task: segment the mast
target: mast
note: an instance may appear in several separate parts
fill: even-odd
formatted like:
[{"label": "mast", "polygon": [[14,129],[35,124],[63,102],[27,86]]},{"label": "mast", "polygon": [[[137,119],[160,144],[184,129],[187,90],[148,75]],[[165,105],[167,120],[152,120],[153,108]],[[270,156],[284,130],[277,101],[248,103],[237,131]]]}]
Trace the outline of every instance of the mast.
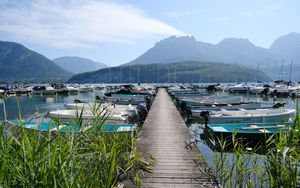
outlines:
[{"label": "mast", "polygon": [[175,68],[174,79],[174,83],[176,83],[176,66],[175,64]]},{"label": "mast", "polygon": [[140,83],[140,79],[139,68],[139,63],[137,68],[138,74],[138,83]]},{"label": "mast", "polygon": [[111,65],[110,68],[110,84],[112,80],[111,79]]},{"label": "mast", "polygon": [[291,83],[292,75],[292,69],[293,63],[293,59],[291,59],[290,71],[289,80]]},{"label": "mast", "polygon": [[284,59],[282,59],[282,62],[280,70],[279,68],[278,79],[277,79],[278,81],[281,77],[282,80],[283,68]]},{"label": "mast", "polygon": [[159,83],[159,64],[157,64],[157,83]]},{"label": "mast", "polygon": [[120,83],[122,83],[122,66],[120,66]]},{"label": "mast", "polygon": [[168,83],[170,83],[170,76],[169,69],[169,65],[167,65],[168,67]]}]

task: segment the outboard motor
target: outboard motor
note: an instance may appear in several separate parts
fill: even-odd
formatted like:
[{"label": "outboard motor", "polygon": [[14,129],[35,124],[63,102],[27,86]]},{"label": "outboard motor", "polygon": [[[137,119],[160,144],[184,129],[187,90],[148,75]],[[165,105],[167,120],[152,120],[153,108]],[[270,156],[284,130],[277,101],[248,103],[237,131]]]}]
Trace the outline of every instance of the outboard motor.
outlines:
[{"label": "outboard motor", "polygon": [[142,124],[145,120],[147,116],[148,112],[147,107],[145,105],[141,104],[140,104],[136,107],[137,115],[137,120],[136,118],[135,122],[136,120],[139,125],[143,125]]},{"label": "outboard motor", "polygon": [[259,94],[266,96],[269,92],[270,91],[269,87],[265,87],[267,88],[264,88],[262,92]]},{"label": "outboard motor", "polygon": [[85,103],[85,102],[78,99],[75,99],[74,102],[77,103]]},{"label": "outboard motor", "polygon": [[285,107],[283,106],[287,103],[277,103],[273,105],[272,108],[276,108]]},{"label": "outboard motor", "polygon": [[273,97],[277,97],[278,93],[277,94],[277,90],[274,90],[272,94]]},{"label": "outboard motor", "polygon": [[152,104],[152,100],[150,96],[146,96],[145,99],[146,103],[146,107],[148,111],[149,111]]},{"label": "outboard motor", "polygon": [[187,103],[184,101],[183,100],[180,104],[180,108],[181,112],[186,113],[187,107]]},{"label": "outboard motor", "polygon": [[209,111],[201,111],[200,114],[201,119],[202,117],[203,122],[205,125],[206,128],[209,121]]}]

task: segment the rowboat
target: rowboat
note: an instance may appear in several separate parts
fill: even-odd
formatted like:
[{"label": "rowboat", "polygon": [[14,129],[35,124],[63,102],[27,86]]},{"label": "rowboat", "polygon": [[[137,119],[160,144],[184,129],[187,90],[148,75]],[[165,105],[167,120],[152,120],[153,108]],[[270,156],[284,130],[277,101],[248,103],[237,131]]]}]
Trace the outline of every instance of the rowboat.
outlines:
[{"label": "rowboat", "polygon": [[280,108],[276,108],[278,109],[266,109],[244,110],[229,110],[213,111],[209,112],[209,123],[216,124],[223,124],[248,123],[262,123],[273,122],[280,123],[287,122],[292,120],[296,112],[296,110],[292,109]]},{"label": "rowboat", "polygon": [[[84,131],[91,128],[91,129],[95,128],[96,130],[97,126],[81,126],[78,124],[73,123],[69,123],[57,124],[56,122],[52,121],[44,121],[38,122],[32,121],[28,121],[20,123],[18,120],[14,120],[16,121],[11,121],[7,122],[8,125],[15,126],[19,126],[21,125],[25,127],[23,128],[36,130],[44,132],[48,130],[52,132],[56,131],[63,132],[72,132],[73,130],[76,132]],[[135,130],[136,126],[133,124],[111,124],[107,123],[105,124],[99,125],[101,131],[106,132],[131,132]]]},{"label": "rowboat", "polygon": [[[262,109],[261,105],[260,103],[250,102],[242,102],[238,103],[215,103],[211,104],[195,105],[191,106],[191,110],[193,118],[194,117],[199,117],[201,112],[204,111],[220,111],[225,109],[226,110],[235,110],[244,109],[248,110],[255,109]],[[266,109],[272,107],[263,107]]]},{"label": "rowboat", "polygon": [[290,123],[272,123],[252,123],[220,124],[208,124],[204,129],[205,136],[210,139],[206,139],[209,145],[213,144],[215,148],[216,147],[220,147],[226,140],[227,146],[226,144],[227,149],[232,149],[234,143],[232,143],[233,137],[245,146],[250,147],[254,147],[258,145],[262,145],[266,144],[266,140],[275,135],[280,133],[284,133],[289,130]]},{"label": "rowboat", "polygon": [[66,104],[63,106],[67,109],[72,110],[80,110],[78,111],[85,110],[94,111],[98,109],[108,109],[112,112],[110,113],[121,113],[126,114],[129,116],[135,113],[135,106],[131,105],[132,104],[126,105],[118,105],[110,103],[98,103],[88,102],[86,103],[72,103]]},{"label": "rowboat", "polygon": [[111,114],[105,110],[102,110],[97,116],[96,114],[89,110],[62,110],[58,110],[60,109],[48,112],[47,116],[52,119],[56,120],[60,122],[73,122],[77,121],[82,120],[83,124],[88,125],[88,124],[92,124],[96,122],[104,121],[106,123],[115,123],[113,124],[123,123],[127,120],[128,116],[125,114]]}]

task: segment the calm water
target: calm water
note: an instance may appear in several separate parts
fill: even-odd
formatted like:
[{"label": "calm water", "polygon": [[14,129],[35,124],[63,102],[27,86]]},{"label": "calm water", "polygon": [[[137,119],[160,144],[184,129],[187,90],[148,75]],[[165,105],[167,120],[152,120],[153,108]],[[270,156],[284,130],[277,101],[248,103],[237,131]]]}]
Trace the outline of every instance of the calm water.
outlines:
[{"label": "calm water", "polygon": [[[80,93],[77,95],[47,95],[41,96],[37,95],[27,96],[12,96],[8,97],[5,101],[7,113],[8,115],[8,119],[16,119],[18,118],[19,108],[22,115],[22,117],[26,117],[32,115],[37,112],[40,113],[46,113],[51,110],[62,109],[63,109],[65,104],[69,103],[73,103],[75,99],[79,99],[85,101],[93,101],[96,95],[102,96],[104,93],[103,89],[98,91],[87,93]],[[2,101],[1,103],[0,101],[0,121],[4,121],[3,105]],[[19,103],[19,107],[18,106]]]},{"label": "calm water", "polygon": [[[20,108],[20,110],[23,117],[32,115],[37,112],[41,113],[45,113],[51,110],[63,109],[65,104],[69,103],[73,103],[74,99],[79,99],[85,101],[93,101],[96,95],[102,96],[105,91],[103,90],[87,93],[81,93],[77,95],[64,95],[42,96],[34,96],[36,95],[28,96],[12,96],[7,98],[5,102],[8,115],[8,119],[12,120],[18,118],[18,112]],[[261,98],[260,96],[250,95],[238,95],[242,96],[244,101],[262,102],[263,106],[268,106],[278,102],[286,103],[286,107],[295,108],[295,100],[288,98],[276,98],[278,99],[270,98]],[[213,152],[208,146],[203,143],[199,143],[198,146],[204,156],[211,165],[213,164]],[[227,96],[238,96],[234,94],[230,94],[223,92],[221,93],[214,94],[223,97],[221,96],[226,96],[223,98],[228,98]],[[0,103],[0,121],[4,120],[3,111],[3,105],[4,104]],[[199,135],[201,132],[201,130],[196,130],[196,134]],[[195,133],[195,130],[192,131]],[[18,105],[19,103],[19,107],[18,109]]]},{"label": "calm water", "polygon": [[[287,98],[277,98],[275,99],[270,97],[264,98],[263,98],[258,95],[244,95],[230,94],[223,92],[221,93],[217,93],[214,95],[221,96],[226,96],[225,99],[228,96],[241,96],[243,97],[243,101],[248,102],[246,101],[258,102],[262,103],[262,106],[269,106],[279,102],[280,103],[286,103],[285,107],[291,108],[295,108],[296,107],[296,103],[295,99]],[[202,133],[202,129],[198,128],[198,126],[194,124],[190,125],[190,133],[200,141],[197,145],[207,162],[208,162],[209,166],[213,167],[214,165],[214,153],[205,143],[205,141],[201,140],[200,136],[198,136]],[[230,154],[226,154],[231,157],[232,155]]]}]

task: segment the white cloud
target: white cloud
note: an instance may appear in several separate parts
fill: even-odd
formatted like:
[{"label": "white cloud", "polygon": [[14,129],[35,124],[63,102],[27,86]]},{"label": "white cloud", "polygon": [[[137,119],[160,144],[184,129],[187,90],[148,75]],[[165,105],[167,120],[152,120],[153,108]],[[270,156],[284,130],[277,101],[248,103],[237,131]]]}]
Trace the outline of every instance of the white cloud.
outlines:
[{"label": "white cloud", "polygon": [[192,11],[177,11],[167,12],[166,15],[167,17],[172,18],[178,18],[182,17],[195,15],[203,13],[201,11],[195,10],[196,11],[190,10]]},{"label": "white cloud", "polygon": [[218,17],[220,18],[215,18],[214,21],[217,22],[224,24],[228,23],[228,18],[222,17]]},{"label": "white cloud", "polygon": [[248,11],[246,14],[247,17],[250,18],[265,16],[271,16],[276,15],[278,11],[280,8],[280,6],[276,4],[268,4],[270,5],[265,5],[263,8],[255,10]]},{"label": "white cloud", "polygon": [[133,43],[143,39],[160,35],[166,36],[173,35],[185,35],[183,32],[175,28],[156,19],[151,18],[139,9],[128,4],[122,4],[114,2],[90,0],[86,1],[67,0],[63,1],[55,0],[34,0],[28,3],[13,3],[1,0],[0,3],[0,31],[5,31],[23,39],[33,42],[46,44],[53,47],[62,48],[85,47],[92,47],[95,43],[104,42]]}]

